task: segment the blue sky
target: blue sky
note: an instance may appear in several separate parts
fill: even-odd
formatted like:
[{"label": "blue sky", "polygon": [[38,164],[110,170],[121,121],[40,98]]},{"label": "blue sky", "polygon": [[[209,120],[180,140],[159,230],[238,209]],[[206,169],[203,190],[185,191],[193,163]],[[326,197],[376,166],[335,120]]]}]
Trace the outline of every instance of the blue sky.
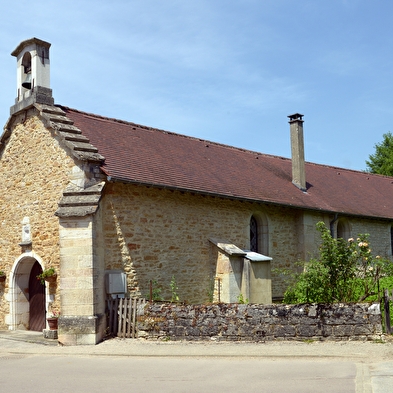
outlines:
[{"label": "blue sky", "polygon": [[365,161],[386,132],[393,131],[393,2],[386,0],[301,0],[188,0],[100,1],[69,0],[65,2],[38,0],[33,2],[2,0],[0,18],[0,69],[2,73],[2,87],[0,91],[0,121],[3,127],[7,120],[16,95],[16,60],[10,54],[22,40],[34,37],[50,42],[51,86],[55,103],[88,112],[116,118],[269,154],[290,157],[290,141],[287,115],[297,112],[304,114],[305,154],[307,161],[359,170],[366,169]]}]

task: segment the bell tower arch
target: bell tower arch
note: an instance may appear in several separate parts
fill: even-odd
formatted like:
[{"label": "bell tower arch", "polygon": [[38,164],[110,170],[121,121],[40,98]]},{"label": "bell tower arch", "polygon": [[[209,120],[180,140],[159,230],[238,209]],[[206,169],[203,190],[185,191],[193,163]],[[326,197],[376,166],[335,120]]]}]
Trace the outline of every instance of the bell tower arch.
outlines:
[{"label": "bell tower arch", "polygon": [[36,38],[32,38],[21,42],[11,54],[17,58],[17,96],[15,101],[15,105],[11,108],[11,115],[21,110],[30,106],[35,103],[53,105],[54,101],[52,97],[52,91],[50,88],[50,68],[49,49],[51,44],[45,41]]}]

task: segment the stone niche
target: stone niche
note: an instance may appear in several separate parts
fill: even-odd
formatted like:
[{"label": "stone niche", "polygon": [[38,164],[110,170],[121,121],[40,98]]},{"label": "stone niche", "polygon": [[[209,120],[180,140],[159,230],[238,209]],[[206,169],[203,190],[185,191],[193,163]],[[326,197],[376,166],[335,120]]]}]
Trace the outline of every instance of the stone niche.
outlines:
[{"label": "stone niche", "polygon": [[211,254],[213,259],[212,264],[216,266],[215,277],[215,281],[214,302],[233,303],[238,303],[241,298],[245,301],[256,304],[272,304],[271,275],[271,262],[272,258],[253,252],[243,250],[228,241],[221,239],[210,238],[212,250]]}]

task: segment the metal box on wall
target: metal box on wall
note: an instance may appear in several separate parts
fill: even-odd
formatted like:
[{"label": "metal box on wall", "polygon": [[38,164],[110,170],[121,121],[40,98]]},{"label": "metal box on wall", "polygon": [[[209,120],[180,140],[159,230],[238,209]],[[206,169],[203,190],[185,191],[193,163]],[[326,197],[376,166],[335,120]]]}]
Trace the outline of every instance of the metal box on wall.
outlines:
[{"label": "metal box on wall", "polygon": [[123,272],[107,272],[106,275],[106,290],[107,294],[114,295],[126,294],[126,274]]}]

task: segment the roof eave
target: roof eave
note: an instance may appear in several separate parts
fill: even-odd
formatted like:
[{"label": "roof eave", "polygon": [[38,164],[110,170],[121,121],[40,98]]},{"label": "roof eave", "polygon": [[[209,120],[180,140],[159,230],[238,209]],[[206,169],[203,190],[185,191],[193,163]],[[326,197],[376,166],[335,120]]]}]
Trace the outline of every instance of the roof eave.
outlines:
[{"label": "roof eave", "polygon": [[393,218],[387,217],[363,215],[354,213],[324,209],[320,209],[313,207],[298,206],[294,204],[285,203],[269,200],[256,199],[236,196],[232,195],[216,193],[203,190],[193,189],[182,187],[171,186],[163,184],[153,183],[146,182],[111,176],[101,167],[102,171],[107,174],[107,181],[131,184],[162,189],[167,189],[173,191],[185,192],[214,197],[253,203],[273,205],[295,208],[297,209],[335,215],[336,214],[344,216],[357,217],[390,221],[393,220]]}]

